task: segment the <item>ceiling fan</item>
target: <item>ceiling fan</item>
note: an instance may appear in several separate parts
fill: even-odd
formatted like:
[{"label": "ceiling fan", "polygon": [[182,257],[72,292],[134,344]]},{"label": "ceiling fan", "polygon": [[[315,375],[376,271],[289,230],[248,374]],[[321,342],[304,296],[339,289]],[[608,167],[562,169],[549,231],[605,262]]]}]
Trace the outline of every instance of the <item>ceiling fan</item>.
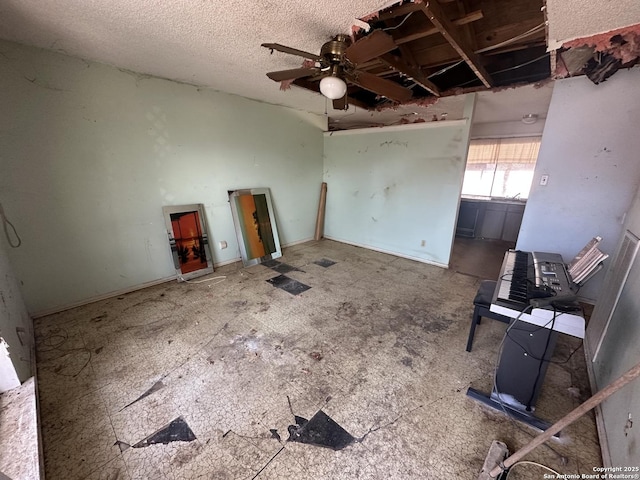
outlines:
[{"label": "ceiling fan", "polygon": [[319,55],[307,52],[275,43],[262,43],[263,47],[289,54],[296,55],[316,62],[312,66],[266,73],[268,77],[277,82],[300,79],[308,77],[312,81],[319,80],[319,89],[324,96],[332,100],[334,109],[343,110],[348,109],[347,82],[396,102],[400,103],[408,101],[412,96],[411,90],[395,82],[382,78],[363,70],[358,66],[398,48],[393,38],[382,30],[377,30],[355,42],[347,35],[341,34],[337,35],[331,40],[322,45]]}]

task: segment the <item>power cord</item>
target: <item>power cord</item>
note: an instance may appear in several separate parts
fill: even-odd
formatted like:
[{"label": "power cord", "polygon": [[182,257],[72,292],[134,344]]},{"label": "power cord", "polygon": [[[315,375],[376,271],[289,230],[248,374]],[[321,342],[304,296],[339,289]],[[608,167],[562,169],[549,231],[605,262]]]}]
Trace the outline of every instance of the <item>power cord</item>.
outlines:
[{"label": "power cord", "polygon": [[[17,248],[21,246],[22,241],[15,227],[7,218],[2,205],[0,202],[0,217],[2,221],[4,233],[10,246],[13,248]],[[10,226],[17,241],[18,242],[14,244],[9,233],[9,228]]]},{"label": "power cord", "polygon": [[42,339],[42,345],[49,348],[37,348],[37,353],[41,353],[60,352],[60,355],[55,359],[57,360],[61,359],[76,352],[83,352],[88,354],[85,363],[74,373],[66,373],[62,371],[65,367],[59,366],[51,370],[57,375],[68,377],[77,377],[83,370],[89,366],[92,358],[92,354],[91,350],[85,347],[68,348],[68,349],[61,348],[69,339],[69,335],[66,329],[59,327],[52,331]]},{"label": "power cord", "polygon": [[553,329],[555,325],[555,321],[557,316],[557,312],[554,306],[552,321],[551,319],[551,326],[547,335],[545,346],[541,360],[537,360],[539,363],[538,370],[531,394],[529,399],[527,402],[527,409],[529,409],[534,397],[536,389],[538,388],[538,384],[540,380],[545,359],[547,355],[552,336]]},{"label": "power cord", "polygon": [[544,465],[536,462],[528,461],[523,460],[515,463],[511,466],[506,475],[505,480],[508,480],[510,475],[513,468],[519,465],[531,465],[539,467],[544,469],[555,475],[554,479],[555,478],[561,478],[561,474],[552,469],[551,468]]}]

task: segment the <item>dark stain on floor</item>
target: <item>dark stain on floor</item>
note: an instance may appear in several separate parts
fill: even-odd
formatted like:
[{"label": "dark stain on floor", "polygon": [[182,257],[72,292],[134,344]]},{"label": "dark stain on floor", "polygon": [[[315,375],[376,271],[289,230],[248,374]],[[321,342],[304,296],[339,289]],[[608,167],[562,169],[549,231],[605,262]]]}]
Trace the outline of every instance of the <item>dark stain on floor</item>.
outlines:
[{"label": "dark stain on floor", "polygon": [[284,275],[280,275],[273,278],[266,280],[274,286],[288,292],[293,295],[297,295],[311,288],[311,287],[291,278]]},{"label": "dark stain on floor", "polygon": [[337,264],[334,261],[324,258],[321,259],[313,262],[313,263],[322,267],[327,268],[331,266]]},{"label": "dark stain on floor", "polygon": [[280,262],[276,260],[271,260],[261,263],[275,271],[283,274],[288,273],[292,271],[303,271],[298,268],[288,264]]}]

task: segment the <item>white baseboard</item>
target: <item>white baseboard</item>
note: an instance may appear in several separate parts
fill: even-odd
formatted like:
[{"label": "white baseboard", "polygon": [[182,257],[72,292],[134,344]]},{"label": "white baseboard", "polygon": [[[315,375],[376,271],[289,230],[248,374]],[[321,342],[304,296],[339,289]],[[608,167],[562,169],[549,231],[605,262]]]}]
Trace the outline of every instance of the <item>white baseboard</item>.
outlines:
[{"label": "white baseboard", "polygon": [[436,266],[447,269],[449,268],[449,265],[438,262],[428,260],[418,257],[412,256],[389,250],[383,249],[369,245],[363,244],[357,242],[353,242],[342,239],[329,236],[325,236],[326,239],[358,247],[364,248],[370,250],[379,252],[415,261]]},{"label": "white baseboard", "polygon": [[142,289],[157,285],[171,281],[176,281],[176,275],[159,279],[158,279],[107,293],[101,295],[95,296],[70,304],[36,312],[30,315],[34,319],[58,313],[67,310],[92,303],[99,301],[126,294]]},{"label": "white baseboard", "polygon": [[[166,277],[125,288],[100,295],[95,296],[70,304],[36,312],[30,316],[34,319],[58,313],[67,310],[99,301],[130,293],[139,290],[172,281],[176,281],[177,277],[175,276]],[[218,263],[214,263],[214,269],[234,263],[243,261],[240,256],[232,259],[223,261]],[[307,242],[312,241],[313,237],[308,238],[282,245],[283,248]]]},{"label": "white baseboard", "polygon": [[291,242],[286,244],[282,244],[281,247],[284,248],[290,247],[296,245],[309,242],[314,240],[313,236],[308,238],[297,241]]}]

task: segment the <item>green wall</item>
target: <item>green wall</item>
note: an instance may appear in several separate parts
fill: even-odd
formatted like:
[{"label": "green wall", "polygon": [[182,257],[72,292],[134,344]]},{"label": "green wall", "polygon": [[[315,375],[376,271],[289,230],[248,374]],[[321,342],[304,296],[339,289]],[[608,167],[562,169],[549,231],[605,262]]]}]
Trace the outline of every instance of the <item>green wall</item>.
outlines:
[{"label": "green wall", "polygon": [[[30,314],[41,313],[174,276],[162,211],[164,205],[204,203],[215,263],[229,262],[240,257],[226,191],[239,188],[270,187],[282,245],[312,239],[322,176],[322,131],[326,129],[325,118],[196,87],[125,72],[109,66],[6,42],[0,44],[0,201],[22,237],[23,246],[10,252],[10,260],[17,276],[23,283],[23,292]],[[227,240],[229,248],[218,249],[218,241]]]},{"label": "green wall", "polygon": [[465,120],[436,122],[399,127],[377,128],[325,134],[324,151],[324,178],[328,185],[325,230],[326,237],[429,263],[447,266],[449,261],[468,147],[470,126],[475,97],[471,95],[466,99]]}]

